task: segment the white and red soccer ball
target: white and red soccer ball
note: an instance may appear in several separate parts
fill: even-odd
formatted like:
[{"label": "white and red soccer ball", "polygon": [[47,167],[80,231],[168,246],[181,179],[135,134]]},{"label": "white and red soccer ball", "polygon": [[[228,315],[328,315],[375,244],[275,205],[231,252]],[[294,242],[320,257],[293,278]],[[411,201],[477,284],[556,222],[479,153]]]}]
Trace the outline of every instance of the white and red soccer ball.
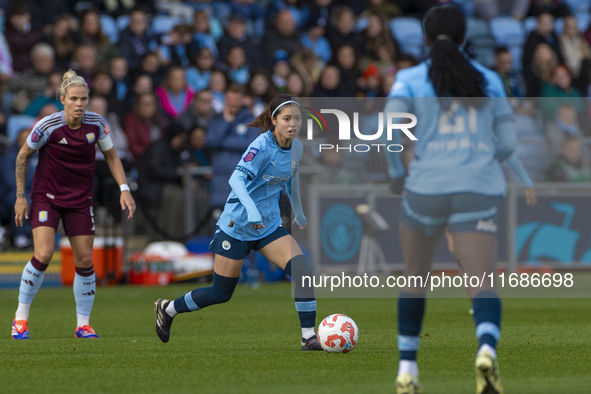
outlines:
[{"label": "white and red soccer ball", "polygon": [[332,314],[324,319],[320,324],[317,331],[317,337],[323,349],[330,353],[346,353],[352,350],[358,341],[359,332],[356,324],[353,319],[343,314]]}]

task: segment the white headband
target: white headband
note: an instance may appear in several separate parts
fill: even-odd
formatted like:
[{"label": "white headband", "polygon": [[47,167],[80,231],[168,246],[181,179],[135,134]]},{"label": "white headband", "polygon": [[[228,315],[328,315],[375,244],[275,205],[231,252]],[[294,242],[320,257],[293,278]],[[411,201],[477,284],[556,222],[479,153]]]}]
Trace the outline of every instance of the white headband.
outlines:
[{"label": "white headband", "polygon": [[301,107],[301,104],[298,102],[294,100],[289,100],[282,103],[278,106],[276,107],[274,111],[273,111],[271,116],[274,117],[274,115],[277,111],[278,109],[287,104],[296,104]]}]

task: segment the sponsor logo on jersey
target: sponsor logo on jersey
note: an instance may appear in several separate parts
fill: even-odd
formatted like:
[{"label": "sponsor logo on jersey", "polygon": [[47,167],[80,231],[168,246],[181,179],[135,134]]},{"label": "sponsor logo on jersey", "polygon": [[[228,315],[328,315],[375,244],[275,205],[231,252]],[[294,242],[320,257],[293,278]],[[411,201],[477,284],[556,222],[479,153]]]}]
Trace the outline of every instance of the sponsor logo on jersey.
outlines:
[{"label": "sponsor logo on jersey", "polygon": [[39,142],[41,137],[42,137],[42,133],[39,129],[35,129],[31,135],[31,140],[34,144],[35,143]]},{"label": "sponsor logo on jersey", "polygon": [[58,143],[59,144],[68,144],[68,143],[65,137],[61,139]]},{"label": "sponsor logo on jersey", "polygon": [[46,211],[40,211],[39,214],[39,222],[46,222],[48,219],[48,212]]},{"label": "sponsor logo on jersey", "polygon": [[47,193],[46,192],[46,197],[47,197],[53,200],[54,198],[55,200],[55,196],[53,194]]},{"label": "sponsor logo on jersey", "polygon": [[256,148],[250,148],[249,152],[246,155],[243,160],[245,161],[243,162],[251,162],[255,157],[258,153],[260,151]]},{"label": "sponsor logo on jersey", "polygon": [[222,248],[225,250],[229,250],[231,247],[231,243],[229,241],[225,240],[222,243]]},{"label": "sponsor logo on jersey", "polygon": [[90,133],[86,134],[86,136],[88,143],[93,143],[95,140],[95,134],[93,133]]},{"label": "sponsor logo on jersey", "polygon": [[104,132],[107,136],[110,132],[110,128],[109,125],[105,123],[104,128]]}]

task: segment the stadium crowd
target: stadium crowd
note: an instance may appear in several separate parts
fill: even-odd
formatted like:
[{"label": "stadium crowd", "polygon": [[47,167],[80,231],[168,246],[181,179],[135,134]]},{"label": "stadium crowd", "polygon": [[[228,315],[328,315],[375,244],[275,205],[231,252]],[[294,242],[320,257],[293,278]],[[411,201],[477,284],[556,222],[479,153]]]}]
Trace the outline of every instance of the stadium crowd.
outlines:
[{"label": "stadium crowd", "polygon": [[[184,203],[183,187],[191,187],[198,198],[197,215],[204,217],[223,205],[230,190],[227,181],[242,153],[260,131],[245,126],[269,104],[269,100],[280,92],[303,97],[387,97],[398,70],[420,63],[429,53],[422,40],[420,17],[433,5],[455,3],[468,17],[465,52],[500,74],[515,110],[520,143],[516,152],[534,181],[554,181],[587,182],[591,180],[589,145],[591,104],[591,50],[590,1],[542,0],[495,1],[443,0],[294,0],[158,1],[150,0],[28,1],[0,0],[0,82],[0,236],[16,247],[30,247],[30,230],[14,228],[13,211],[15,195],[14,166],[16,154],[35,121],[62,108],[56,96],[63,72],[71,68],[86,79],[91,90],[91,110],[104,116],[110,124],[113,141],[126,170],[137,180],[137,200],[145,216],[155,218],[155,224],[169,234],[183,234],[183,211],[177,208]],[[113,183],[101,154],[97,152],[95,202],[115,218],[118,187]],[[337,152],[314,158],[330,172],[326,179],[349,183],[355,179],[354,170],[340,169],[336,177],[329,171],[342,161]],[[182,170],[205,166],[212,169],[193,177],[190,186],[183,183]],[[34,166],[29,166],[29,189]]]}]

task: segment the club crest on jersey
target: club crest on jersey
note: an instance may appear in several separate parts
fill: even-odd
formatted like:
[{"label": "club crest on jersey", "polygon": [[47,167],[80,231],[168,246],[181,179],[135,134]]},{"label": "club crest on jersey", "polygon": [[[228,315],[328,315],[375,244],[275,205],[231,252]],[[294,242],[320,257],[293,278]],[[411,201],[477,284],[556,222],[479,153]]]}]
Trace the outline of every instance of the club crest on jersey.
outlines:
[{"label": "club crest on jersey", "polygon": [[35,129],[31,135],[31,140],[34,144],[35,143],[39,142],[40,138],[41,138],[42,134],[40,130],[36,129],[36,131]]},{"label": "club crest on jersey", "polygon": [[90,133],[86,134],[86,136],[88,143],[93,143],[95,140],[95,134],[93,133]]},{"label": "club crest on jersey", "polygon": [[243,162],[251,162],[255,157],[258,153],[260,151],[256,148],[250,148],[249,152],[246,155],[243,160],[245,161]]},{"label": "club crest on jersey", "polygon": [[39,222],[46,222],[48,219],[48,212],[46,211],[40,211],[39,214]]},{"label": "club crest on jersey", "polygon": [[222,243],[222,248],[225,250],[229,250],[231,247],[231,245],[229,241],[225,240]]}]

